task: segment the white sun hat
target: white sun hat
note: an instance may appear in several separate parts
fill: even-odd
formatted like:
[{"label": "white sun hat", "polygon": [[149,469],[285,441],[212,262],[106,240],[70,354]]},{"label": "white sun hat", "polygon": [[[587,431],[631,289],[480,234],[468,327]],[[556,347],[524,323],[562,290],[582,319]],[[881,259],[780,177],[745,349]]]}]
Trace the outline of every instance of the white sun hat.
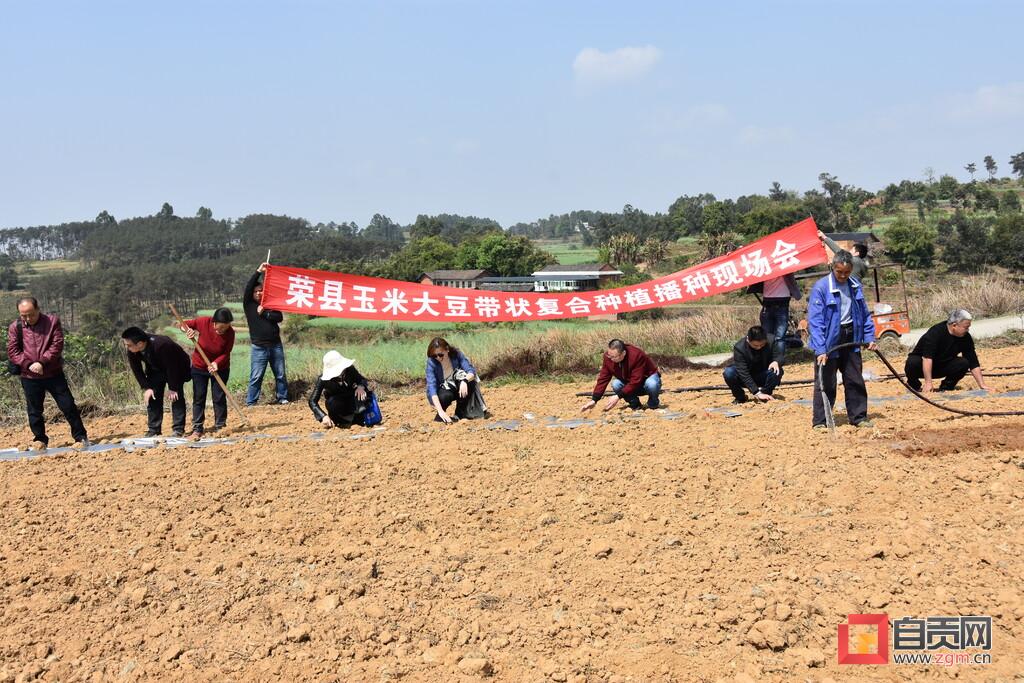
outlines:
[{"label": "white sun hat", "polygon": [[348,368],[354,365],[354,360],[344,357],[338,352],[333,350],[326,353],[323,359],[323,373],[321,379],[326,381],[338,377]]}]

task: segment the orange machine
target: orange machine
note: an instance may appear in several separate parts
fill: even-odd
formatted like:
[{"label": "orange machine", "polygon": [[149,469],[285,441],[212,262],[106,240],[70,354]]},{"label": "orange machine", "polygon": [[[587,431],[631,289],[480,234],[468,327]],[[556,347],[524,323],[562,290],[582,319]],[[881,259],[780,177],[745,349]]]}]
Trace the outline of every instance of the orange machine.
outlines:
[{"label": "orange machine", "polygon": [[[875,293],[875,303],[872,308],[872,314],[875,330],[875,338],[879,340],[889,338],[896,339],[910,331],[909,307],[902,264],[886,264],[871,267]],[[889,303],[881,302],[881,289],[879,284],[878,269],[895,266],[899,267],[900,281],[903,297],[902,308]]]}]

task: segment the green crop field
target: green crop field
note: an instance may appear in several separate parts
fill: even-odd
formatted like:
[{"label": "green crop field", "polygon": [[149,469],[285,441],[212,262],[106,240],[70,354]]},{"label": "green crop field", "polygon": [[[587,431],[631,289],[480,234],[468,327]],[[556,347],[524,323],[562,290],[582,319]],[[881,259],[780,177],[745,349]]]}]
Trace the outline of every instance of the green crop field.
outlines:
[{"label": "green crop field", "polygon": [[[597,330],[615,324],[610,322],[579,320],[551,321],[506,325],[468,324],[455,331],[454,325],[429,327],[430,323],[392,323],[381,321],[361,321],[326,318],[320,318],[311,322],[332,322],[356,329],[371,329],[386,325],[418,326],[425,334],[409,334],[396,339],[384,339],[369,343],[356,342],[317,346],[284,343],[289,379],[304,379],[313,383],[320,370],[323,354],[332,349],[356,360],[358,368],[367,376],[383,384],[403,384],[423,377],[427,346],[432,331],[443,332],[448,341],[464,351],[478,365],[512,346],[526,346],[549,329],[582,329]],[[250,364],[250,348],[247,332],[243,329],[236,329],[236,345],[231,355],[231,369],[228,385],[232,391],[242,391],[247,384]],[[174,338],[188,350],[192,345],[176,327],[166,327],[163,332]],[[264,393],[271,387],[272,376],[269,372],[264,382]],[[211,312],[201,311],[204,316]],[[244,326],[244,317],[239,320]]]},{"label": "green crop field", "polygon": [[594,263],[598,261],[598,250],[594,247],[586,247],[580,242],[546,241],[537,240],[537,245],[541,248],[554,256],[561,265],[572,265],[586,263]]},{"label": "green crop field", "polygon": [[28,283],[35,278],[46,275],[50,275],[74,271],[82,268],[81,262],[70,260],[47,260],[45,261],[22,261],[16,263],[16,270],[19,277],[19,281],[23,284]]}]

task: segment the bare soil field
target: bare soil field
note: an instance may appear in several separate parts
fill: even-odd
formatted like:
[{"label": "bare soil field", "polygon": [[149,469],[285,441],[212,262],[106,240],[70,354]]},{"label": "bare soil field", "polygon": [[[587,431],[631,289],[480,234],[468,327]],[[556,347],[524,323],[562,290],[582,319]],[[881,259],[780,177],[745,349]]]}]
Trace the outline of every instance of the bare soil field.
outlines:
[{"label": "bare soil field", "polygon": [[[480,422],[434,425],[422,392],[385,396],[385,432],[330,432],[317,441],[305,437],[318,428],[305,405],[257,408],[250,413],[262,433],[304,437],[208,447],[77,453],[0,464],[0,681],[271,681],[499,680],[504,681],[705,681],[1018,680],[1024,660],[1024,510],[1024,418],[955,417],[915,400],[872,405],[873,429],[856,430],[839,417],[838,440],[810,428],[810,386],[782,388],[787,401],[741,407],[739,418],[705,411],[730,402],[729,393],[667,394],[668,408],[684,417],[617,411],[600,424],[565,430],[526,420],[518,431],[484,429]],[[899,616],[992,615],[992,663],[986,666],[838,665],[836,628],[852,612]],[[485,388],[495,419],[574,415],[589,385],[550,384]],[[143,414],[86,421],[93,439],[122,438],[145,430]],[[668,372],[665,387],[718,383],[718,370]],[[1024,350],[981,350],[985,366],[1024,366]],[[957,400],[957,408],[1019,410],[1024,398]],[[0,446],[25,445],[30,435],[22,426],[0,430]],[[892,381],[868,383],[871,397],[895,396],[906,390]],[[989,380],[995,391],[1024,389],[1024,375]],[[54,447],[67,440],[66,424],[50,426]],[[811,375],[806,365],[788,368],[787,380]],[[881,377],[885,368],[873,359],[865,367]]]}]

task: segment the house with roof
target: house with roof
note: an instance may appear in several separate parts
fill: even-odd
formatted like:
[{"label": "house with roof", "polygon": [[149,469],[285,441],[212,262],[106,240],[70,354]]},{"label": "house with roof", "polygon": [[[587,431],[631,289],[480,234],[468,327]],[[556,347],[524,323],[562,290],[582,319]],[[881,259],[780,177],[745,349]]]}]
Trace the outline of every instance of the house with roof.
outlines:
[{"label": "house with roof", "polygon": [[467,289],[513,292],[570,292],[595,290],[601,288],[604,284],[618,279],[624,274],[609,264],[588,264],[564,265],[557,264],[548,266],[528,276],[496,276],[484,269],[460,270],[438,270],[422,273],[418,279],[419,284]]},{"label": "house with roof", "polygon": [[538,292],[566,292],[595,290],[610,282],[616,281],[623,276],[623,272],[608,264],[589,263],[569,265],[559,264],[549,265],[533,273],[535,284],[534,290]]},{"label": "house with roof", "polygon": [[490,271],[483,269],[474,269],[470,270],[438,270],[422,273],[418,279],[419,284],[468,289],[481,289],[480,285],[484,279],[493,279],[494,275]]}]

